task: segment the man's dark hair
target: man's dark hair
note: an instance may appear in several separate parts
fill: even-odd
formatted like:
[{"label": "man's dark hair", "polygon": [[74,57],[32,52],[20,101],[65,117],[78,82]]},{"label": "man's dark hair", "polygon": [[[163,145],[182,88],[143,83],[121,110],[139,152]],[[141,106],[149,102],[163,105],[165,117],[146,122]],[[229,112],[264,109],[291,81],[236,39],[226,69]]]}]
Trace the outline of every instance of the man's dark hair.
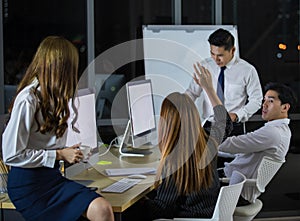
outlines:
[{"label": "man's dark hair", "polygon": [[290,104],[290,110],[293,110],[295,107],[297,102],[297,98],[294,91],[291,88],[284,84],[275,82],[271,82],[265,85],[265,92],[269,90],[273,90],[277,92],[278,93],[278,97],[283,105],[287,103]]},{"label": "man's dark hair", "polygon": [[224,47],[224,49],[228,51],[232,49],[234,45],[234,36],[228,31],[224,29],[220,28],[221,29],[218,29],[210,35],[208,40],[210,44],[218,47]]}]

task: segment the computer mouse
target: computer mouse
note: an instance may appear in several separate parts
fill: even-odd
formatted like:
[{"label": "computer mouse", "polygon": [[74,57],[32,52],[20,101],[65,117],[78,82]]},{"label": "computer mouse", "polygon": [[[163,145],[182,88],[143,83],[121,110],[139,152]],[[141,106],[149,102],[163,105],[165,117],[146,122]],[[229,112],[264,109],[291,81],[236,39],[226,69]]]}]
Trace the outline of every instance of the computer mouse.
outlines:
[{"label": "computer mouse", "polygon": [[140,174],[131,174],[133,175],[128,175],[128,178],[137,179],[145,179],[148,177],[146,175]]}]

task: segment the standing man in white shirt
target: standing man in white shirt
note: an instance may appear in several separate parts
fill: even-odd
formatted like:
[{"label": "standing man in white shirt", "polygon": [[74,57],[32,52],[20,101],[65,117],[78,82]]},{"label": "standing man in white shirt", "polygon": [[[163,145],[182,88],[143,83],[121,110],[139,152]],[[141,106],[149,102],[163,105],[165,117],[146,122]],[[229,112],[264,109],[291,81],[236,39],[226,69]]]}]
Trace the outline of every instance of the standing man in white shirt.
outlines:
[{"label": "standing man in white shirt", "polygon": [[[242,135],[229,137],[219,146],[219,150],[233,154],[237,154],[234,160],[229,163],[225,163],[224,174],[226,177],[230,177],[233,171],[236,170],[244,174],[249,179],[257,177],[257,169],[263,158],[265,156],[281,161],[285,161],[285,157],[289,148],[291,133],[289,126],[290,119],[288,119],[288,114],[290,110],[296,106],[297,99],[293,91],[288,87],[282,84],[276,83],[268,83],[265,88],[266,92],[262,106],[262,119],[267,121],[264,126],[254,131]],[[249,202],[253,202],[260,194],[255,187],[243,188],[241,196]]]},{"label": "standing man in white shirt", "polygon": [[[244,124],[261,106],[262,96],[262,91],[260,81],[256,69],[249,63],[235,55],[234,36],[229,31],[222,29],[218,29],[209,36],[210,49],[211,57],[200,63],[212,73],[213,77],[213,84],[217,92],[219,73],[220,75],[220,68],[225,69],[223,73],[224,75],[223,82],[224,88],[222,88],[223,95],[223,103],[234,123],[234,127],[232,135],[237,135],[245,133]],[[213,110],[208,98],[201,87],[193,80],[186,92],[194,101],[200,96],[204,98],[202,100],[203,110],[201,118],[208,123],[212,118]]]}]

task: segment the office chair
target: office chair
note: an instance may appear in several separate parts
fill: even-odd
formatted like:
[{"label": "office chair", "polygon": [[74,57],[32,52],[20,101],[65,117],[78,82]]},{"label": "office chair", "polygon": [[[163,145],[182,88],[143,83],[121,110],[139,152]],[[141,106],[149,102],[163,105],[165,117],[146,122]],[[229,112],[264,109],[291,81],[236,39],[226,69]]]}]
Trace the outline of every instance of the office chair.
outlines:
[{"label": "office chair", "polygon": [[17,85],[6,85],[5,83],[4,88],[4,103],[5,111],[7,111],[9,107],[9,106],[16,94],[17,89]]},{"label": "office chair", "polygon": [[0,114],[0,157],[2,157],[2,133],[4,132],[5,126],[8,120],[9,116],[9,114]]},{"label": "office chair", "polygon": [[[238,171],[234,171],[230,179],[230,181],[229,186],[222,186],[220,189],[219,195],[216,204],[212,218],[175,218],[172,220],[181,221],[233,221],[233,213],[235,209],[241,192],[244,184],[246,180],[246,177]],[[154,221],[160,221],[167,220],[169,219],[158,219]]]},{"label": "office chair", "polygon": [[[261,194],[265,191],[265,188],[280,168],[285,161],[281,161],[275,160],[265,156],[259,166],[258,170],[258,174],[256,179],[247,179],[244,186],[246,187],[249,186],[254,186],[258,189]],[[235,208],[233,219],[235,221],[249,221],[253,220],[255,216],[259,213],[262,208],[263,204],[261,200],[257,199],[256,198],[255,202],[245,206],[240,206]]]},{"label": "office chair", "polygon": [[9,168],[5,165],[2,159],[2,134],[4,130],[6,121],[7,121],[8,115],[9,114],[0,114],[0,193],[6,193],[7,191],[7,177]]}]

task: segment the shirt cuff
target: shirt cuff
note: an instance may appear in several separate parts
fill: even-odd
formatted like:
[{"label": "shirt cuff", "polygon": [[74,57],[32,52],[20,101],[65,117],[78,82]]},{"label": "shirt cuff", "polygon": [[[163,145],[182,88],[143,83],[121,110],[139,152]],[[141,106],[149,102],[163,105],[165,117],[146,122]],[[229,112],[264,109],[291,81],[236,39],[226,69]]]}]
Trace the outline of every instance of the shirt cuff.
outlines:
[{"label": "shirt cuff", "polygon": [[246,118],[247,114],[245,112],[240,110],[240,111],[235,112],[236,116],[237,114],[238,120],[235,122],[244,122],[248,120],[247,116]]},{"label": "shirt cuff", "polygon": [[44,165],[45,167],[54,168],[55,163],[56,159],[56,150],[46,150],[45,153],[46,157],[45,155],[46,161]]}]

